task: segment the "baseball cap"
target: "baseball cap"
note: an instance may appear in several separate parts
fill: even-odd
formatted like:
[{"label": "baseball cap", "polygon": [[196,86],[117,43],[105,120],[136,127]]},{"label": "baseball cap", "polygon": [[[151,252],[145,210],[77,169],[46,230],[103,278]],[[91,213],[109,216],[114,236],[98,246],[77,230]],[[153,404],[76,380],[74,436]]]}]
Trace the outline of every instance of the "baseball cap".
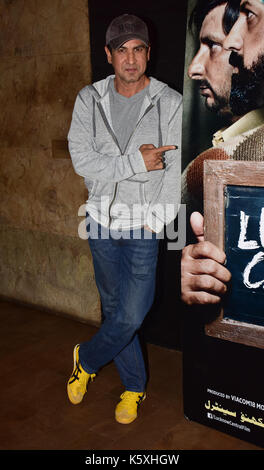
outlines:
[{"label": "baseball cap", "polygon": [[112,20],[106,32],[106,45],[110,45],[112,48],[117,49],[123,44],[129,40],[134,39],[141,39],[148,47],[149,43],[149,38],[148,29],[146,25],[143,20],[134,15],[128,14],[124,14],[119,16]]}]

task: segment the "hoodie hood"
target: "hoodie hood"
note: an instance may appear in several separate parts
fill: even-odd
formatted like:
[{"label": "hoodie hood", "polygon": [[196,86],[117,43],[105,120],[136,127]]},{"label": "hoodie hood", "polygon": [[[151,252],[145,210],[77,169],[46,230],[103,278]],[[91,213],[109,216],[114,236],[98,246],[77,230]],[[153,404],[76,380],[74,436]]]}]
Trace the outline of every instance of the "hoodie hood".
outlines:
[{"label": "hoodie hood", "polygon": [[[161,95],[168,87],[168,85],[152,77],[149,77],[150,81],[148,92],[148,97],[151,103],[155,104],[156,101]],[[108,93],[110,80],[114,79],[116,75],[111,75],[104,79],[97,82],[93,83],[92,88],[95,90],[90,90],[97,101],[102,100]]]}]

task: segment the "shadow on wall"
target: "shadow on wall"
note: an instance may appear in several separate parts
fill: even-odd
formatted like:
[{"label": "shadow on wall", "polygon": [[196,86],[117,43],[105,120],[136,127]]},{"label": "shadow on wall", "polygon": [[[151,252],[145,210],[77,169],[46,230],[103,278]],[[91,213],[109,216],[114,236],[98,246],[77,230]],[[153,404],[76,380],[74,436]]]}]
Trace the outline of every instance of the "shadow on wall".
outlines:
[{"label": "shadow on wall", "polygon": [[91,81],[88,8],[86,0],[44,1],[33,0],[29,2],[11,1],[1,2],[1,13],[2,17],[0,50],[1,60],[1,84],[0,103],[5,112],[1,114],[0,138],[1,156],[0,249],[2,262],[0,295],[11,299],[54,311],[65,313],[82,320],[96,323],[100,321],[100,308],[94,282],[91,258],[86,242],[79,239],[77,230],[79,222],[78,209],[87,197],[82,178],[74,174],[66,143],[74,101],[79,90]]},{"label": "shadow on wall", "polygon": [[124,13],[134,14],[142,18],[148,26],[150,34],[151,48],[151,57],[148,67],[148,73],[158,79],[168,84],[182,94],[183,86],[184,54],[185,48],[186,23],[187,1],[177,3],[173,0],[165,0],[161,2],[153,2],[153,0],[135,0],[127,8],[121,0],[117,0],[111,4],[110,10],[108,0],[89,0],[90,31],[91,45],[92,79],[95,81],[99,80],[112,73],[113,69],[106,61],[104,49],[105,43],[105,32],[112,19]]}]

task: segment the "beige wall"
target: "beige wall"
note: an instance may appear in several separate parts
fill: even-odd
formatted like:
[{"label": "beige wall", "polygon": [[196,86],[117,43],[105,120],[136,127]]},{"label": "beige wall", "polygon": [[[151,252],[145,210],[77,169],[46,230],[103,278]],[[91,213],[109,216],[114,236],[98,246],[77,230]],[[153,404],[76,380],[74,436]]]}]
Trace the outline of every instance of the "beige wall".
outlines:
[{"label": "beige wall", "polygon": [[87,0],[5,0],[0,3],[1,32],[0,47],[0,107],[2,111],[0,117],[0,231],[0,278],[0,295],[6,297],[73,316],[79,319],[96,324],[100,323],[100,308],[98,295],[94,281],[92,262],[87,241],[80,239],[78,235],[78,226],[82,219],[78,215],[78,209],[85,202],[87,195],[82,178],[74,173],[67,149],[66,142],[74,102],[77,92],[91,80],[88,5]]}]

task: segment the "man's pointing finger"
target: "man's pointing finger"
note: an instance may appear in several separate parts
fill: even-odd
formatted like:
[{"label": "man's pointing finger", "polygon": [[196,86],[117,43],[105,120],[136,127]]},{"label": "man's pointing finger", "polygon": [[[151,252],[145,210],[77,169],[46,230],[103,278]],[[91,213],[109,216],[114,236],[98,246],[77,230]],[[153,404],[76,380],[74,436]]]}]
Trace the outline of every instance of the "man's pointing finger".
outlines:
[{"label": "man's pointing finger", "polygon": [[155,152],[156,153],[165,152],[170,150],[174,150],[178,148],[176,145],[170,145],[166,146],[162,146],[156,149]]}]

